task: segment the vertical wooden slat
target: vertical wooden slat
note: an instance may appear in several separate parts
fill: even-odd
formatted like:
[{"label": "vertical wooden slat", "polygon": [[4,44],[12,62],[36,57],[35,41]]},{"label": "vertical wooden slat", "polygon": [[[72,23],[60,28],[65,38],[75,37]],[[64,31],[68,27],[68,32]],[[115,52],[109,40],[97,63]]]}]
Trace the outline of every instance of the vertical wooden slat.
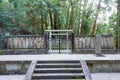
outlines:
[{"label": "vertical wooden slat", "polygon": [[108,46],[111,50],[112,49],[111,42],[112,44],[111,40],[110,36],[109,38],[108,36]]},{"label": "vertical wooden slat", "polygon": [[39,43],[38,48],[43,48],[42,43],[42,38],[39,37]]},{"label": "vertical wooden slat", "polygon": [[41,36],[40,38],[40,48],[43,48],[44,46],[43,38]]},{"label": "vertical wooden slat", "polygon": [[81,36],[79,39],[79,48],[82,48]]},{"label": "vertical wooden slat", "polygon": [[76,40],[77,42],[76,44],[77,46],[78,49],[80,45],[79,41],[79,38],[77,38]]},{"label": "vertical wooden slat", "polygon": [[85,48],[85,37],[83,37],[82,44],[83,44],[83,48]]},{"label": "vertical wooden slat", "polygon": [[108,48],[110,48],[109,43],[109,39],[108,41],[109,37],[106,37],[106,48],[110,49]]},{"label": "vertical wooden slat", "polygon": [[111,35],[110,40],[111,44],[110,42],[111,48],[117,49],[116,48],[114,43],[114,39]]},{"label": "vertical wooden slat", "polygon": [[107,48],[107,38],[104,37],[104,43],[105,41],[104,45],[105,43],[105,48]]},{"label": "vertical wooden slat", "polygon": [[94,37],[91,37],[91,48],[94,48],[95,43],[93,42],[95,41]]},{"label": "vertical wooden slat", "polygon": [[87,50],[87,37],[85,37],[84,39],[85,43],[84,41],[85,47]]},{"label": "vertical wooden slat", "polygon": [[102,37],[103,41],[103,45],[102,48],[105,48],[105,41],[104,37]]},{"label": "vertical wooden slat", "polygon": [[104,48],[104,41],[102,36],[101,39],[101,48]]},{"label": "vertical wooden slat", "polygon": [[91,37],[89,37],[89,42],[88,46],[90,47],[88,47],[90,50],[91,46]]}]

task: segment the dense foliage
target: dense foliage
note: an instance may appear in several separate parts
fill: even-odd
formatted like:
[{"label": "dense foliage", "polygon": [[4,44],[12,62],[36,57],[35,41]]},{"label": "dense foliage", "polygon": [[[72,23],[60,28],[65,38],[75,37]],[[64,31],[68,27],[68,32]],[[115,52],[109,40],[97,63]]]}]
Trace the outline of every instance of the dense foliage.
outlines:
[{"label": "dense foliage", "polygon": [[117,10],[117,4],[116,0],[0,0],[0,29],[5,30],[3,31],[9,32],[13,34],[43,34],[44,30],[49,29],[73,29],[74,31],[77,35],[94,34],[113,34],[116,28]]}]

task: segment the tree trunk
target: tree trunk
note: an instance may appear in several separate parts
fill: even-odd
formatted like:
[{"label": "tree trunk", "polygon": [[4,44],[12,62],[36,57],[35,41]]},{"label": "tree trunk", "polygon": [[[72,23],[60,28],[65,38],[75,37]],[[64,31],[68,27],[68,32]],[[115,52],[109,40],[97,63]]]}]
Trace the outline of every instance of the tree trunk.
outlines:
[{"label": "tree trunk", "polygon": [[120,52],[120,32],[119,34],[120,28],[120,0],[117,0],[117,23],[115,31],[115,34],[118,35],[118,38],[116,38],[116,46]]},{"label": "tree trunk", "polygon": [[41,23],[42,21],[41,28],[41,35],[43,35],[44,25],[44,16],[42,10],[41,13]]},{"label": "tree trunk", "polygon": [[34,34],[36,34],[36,28],[37,22],[35,14],[33,12],[33,22]]},{"label": "tree trunk", "polygon": [[[81,15],[81,11],[80,13],[81,9],[81,6],[79,6],[78,9],[79,10],[78,15],[79,16],[78,21],[78,35],[80,35],[80,28],[81,20],[80,22],[81,17],[80,19]],[[77,0],[80,1],[81,4],[81,0]]]},{"label": "tree trunk", "polygon": [[70,0],[71,10],[70,16],[69,27],[71,29],[73,29],[74,25],[74,14],[73,16],[74,12],[73,1],[74,0]]},{"label": "tree trunk", "polygon": [[97,19],[98,17],[101,4],[101,0],[99,0],[98,7],[96,13],[95,19],[93,25],[92,33],[90,34],[95,34],[96,33],[97,25]]},{"label": "tree trunk", "polygon": [[69,25],[70,13],[70,4],[68,2],[68,8],[66,14],[67,17],[66,18],[67,22],[66,20],[66,25],[67,29],[69,29]]},{"label": "tree trunk", "polygon": [[51,26],[51,29],[53,29],[53,25],[54,27],[53,22],[52,12],[50,11],[49,13]]},{"label": "tree trunk", "polygon": [[53,16],[51,15],[53,15],[51,10],[52,8],[50,3],[48,3],[47,6],[49,12],[48,13],[50,18],[50,22],[51,28],[52,30],[54,26],[53,21]]},{"label": "tree trunk", "polygon": [[46,29],[45,27],[46,31],[48,28],[47,16],[47,15],[46,13],[45,20],[45,25]]},{"label": "tree trunk", "polygon": [[54,14],[54,29],[57,30],[58,28],[58,13],[55,9]]},{"label": "tree trunk", "polygon": [[88,0],[84,0],[83,12],[82,16],[84,16],[82,18],[81,27],[80,31],[81,29],[80,34],[83,35],[85,34],[85,27],[87,26],[85,26],[87,18],[86,14],[88,14],[86,12]]},{"label": "tree trunk", "polygon": [[117,31],[119,35],[120,22],[120,0],[118,0],[117,3],[118,4],[117,7]]}]

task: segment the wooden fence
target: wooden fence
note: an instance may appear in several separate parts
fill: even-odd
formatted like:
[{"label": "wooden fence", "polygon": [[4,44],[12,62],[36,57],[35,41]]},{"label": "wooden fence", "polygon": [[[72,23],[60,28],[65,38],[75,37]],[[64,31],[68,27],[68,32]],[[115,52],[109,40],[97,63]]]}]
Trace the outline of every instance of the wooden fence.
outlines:
[{"label": "wooden fence", "polygon": [[[10,49],[22,49],[27,48],[32,49],[39,48],[37,49],[44,48],[44,38],[40,36],[30,35],[32,36],[28,35],[30,36],[26,35],[27,36],[18,35],[20,36],[7,36],[3,39],[1,39],[5,41],[4,42],[5,48]],[[75,49],[93,49],[95,48],[95,44],[96,36],[90,35],[88,36],[76,36],[74,40],[75,45]],[[101,48],[104,49],[116,49],[115,44],[115,38],[114,36],[106,35],[102,35],[100,39],[101,39]]]},{"label": "wooden fence", "polygon": [[[88,35],[86,36],[77,36],[75,39],[75,48],[80,49],[94,49],[95,48],[95,44],[96,36]],[[115,49],[115,44],[114,37],[109,35],[102,35],[100,39],[101,39],[101,48],[104,49]]]},{"label": "wooden fence", "polygon": [[10,49],[16,48],[14,49],[19,48],[23,48],[21,49],[26,48],[43,48],[43,38],[39,36],[6,36],[5,40],[6,42],[6,47]]},{"label": "wooden fence", "polygon": [[94,36],[78,36],[80,37],[76,37],[75,40],[75,48],[80,49],[94,49]]},{"label": "wooden fence", "polygon": [[102,35],[101,38],[101,48],[104,49],[115,49],[116,48],[115,45],[115,40],[114,42],[115,37],[108,35]]}]

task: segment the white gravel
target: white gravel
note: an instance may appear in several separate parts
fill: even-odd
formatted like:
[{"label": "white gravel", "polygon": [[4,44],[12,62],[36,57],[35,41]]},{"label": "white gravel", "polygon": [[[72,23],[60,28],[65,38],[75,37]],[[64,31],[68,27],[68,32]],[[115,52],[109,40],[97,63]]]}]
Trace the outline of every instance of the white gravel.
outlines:
[{"label": "white gravel", "polygon": [[105,57],[98,57],[94,54],[47,54],[43,55],[0,55],[0,61],[22,61],[37,60],[91,60],[96,61],[94,60],[104,61],[104,60],[108,61],[111,60],[109,61],[114,60],[120,60],[120,54],[106,54]]},{"label": "white gravel", "polygon": [[0,80],[23,80],[25,76],[23,75],[0,75]]},{"label": "white gravel", "polygon": [[120,80],[120,73],[92,73],[92,76],[93,80]]}]

